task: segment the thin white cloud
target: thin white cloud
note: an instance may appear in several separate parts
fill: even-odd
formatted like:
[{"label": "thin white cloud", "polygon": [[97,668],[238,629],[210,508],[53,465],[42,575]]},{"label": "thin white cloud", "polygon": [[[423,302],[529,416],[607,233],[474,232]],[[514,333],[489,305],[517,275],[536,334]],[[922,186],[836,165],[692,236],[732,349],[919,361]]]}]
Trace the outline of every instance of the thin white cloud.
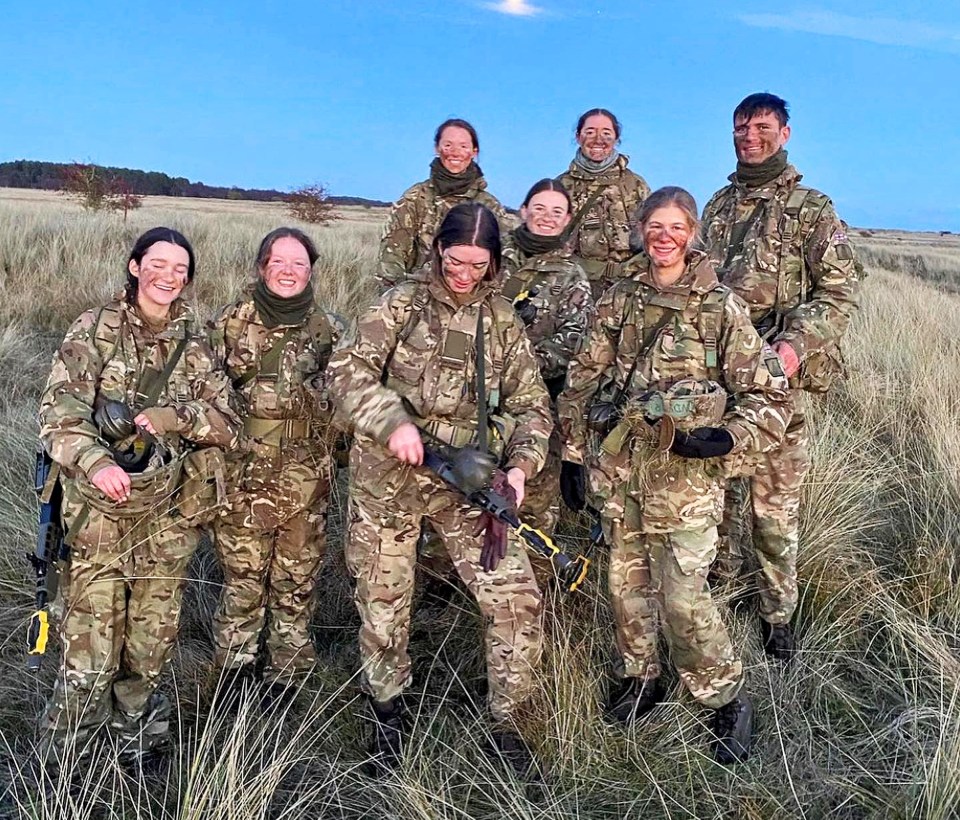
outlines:
[{"label": "thin white cloud", "polygon": [[508,15],[530,17],[542,13],[542,8],[531,4],[525,0],[501,0],[498,2],[485,4],[488,9]]},{"label": "thin white cloud", "polygon": [[783,14],[763,13],[737,15],[740,21],[750,26],[842,37],[887,45],[904,46],[941,51],[960,52],[960,29],[943,26],[935,26],[915,21],[876,17],[860,17],[826,11],[809,10]]}]

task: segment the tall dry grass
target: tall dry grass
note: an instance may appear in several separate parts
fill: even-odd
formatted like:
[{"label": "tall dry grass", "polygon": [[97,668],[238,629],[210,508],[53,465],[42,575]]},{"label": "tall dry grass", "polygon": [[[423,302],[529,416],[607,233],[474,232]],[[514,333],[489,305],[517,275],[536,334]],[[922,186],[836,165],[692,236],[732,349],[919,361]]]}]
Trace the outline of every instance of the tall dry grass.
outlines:
[{"label": "tall dry grass", "polygon": [[[342,481],[314,627],[322,665],[286,713],[248,699],[237,712],[227,712],[210,681],[210,615],[216,600],[218,573],[209,549],[195,559],[175,660],[161,688],[178,702],[178,748],[160,772],[125,771],[110,745],[100,746],[73,772],[46,768],[32,747],[33,721],[53,683],[55,655],[35,681],[23,668],[23,632],[32,604],[23,553],[32,549],[35,507],[27,485],[35,432],[33,414],[50,352],[79,310],[103,300],[121,280],[127,247],[140,229],[163,222],[180,228],[195,241],[199,257],[198,294],[204,313],[226,299],[245,281],[257,240],[284,219],[268,209],[222,214],[157,209],[135,213],[131,225],[42,203],[10,203],[0,198],[1,323],[0,347],[0,601],[0,729],[1,811],[15,817],[274,818],[288,817],[507,818],[577,817],[582,818],[948,818],[960,815],[960,566],[960,299],[919,278],[872,264],[862,306],[846,345],[849,379],[812,408],[815,466],[805,490],[798,625],[802,652],[788,670],[768,661],[760,648],[755,608],[725,613],[736,642],[744,648],[749,692],[757,708],[757,747],[750,763],[727,771],[709,757],[703,714],[671,676],[669,699],[630,732],[605,723],[600,708],[613,647],[602,556],[582,595],[554,598],[548,618],[549,641],[536,692],[520,724],[537,751],[545,782],[526,788],[484,753],[482,622],[470,601],[461,597],[439,613],[415,612],[412,646],[417,680],[409,698],[414,729],[405,765],[383,781],[372,781],[362,768],[368,726],[357,698],[357,622],[341,557]],[[377,225],[343,223],[313,233],[321,247],[320,297],[351,316],[370,295]],[[960,282],[960,242],[937,239],[936,244],[904,238]],[[878,260],[892,240],[871,238],[860,246],[867,260]],[[575,550],[586,538],[570,521],[562,541]]]}]

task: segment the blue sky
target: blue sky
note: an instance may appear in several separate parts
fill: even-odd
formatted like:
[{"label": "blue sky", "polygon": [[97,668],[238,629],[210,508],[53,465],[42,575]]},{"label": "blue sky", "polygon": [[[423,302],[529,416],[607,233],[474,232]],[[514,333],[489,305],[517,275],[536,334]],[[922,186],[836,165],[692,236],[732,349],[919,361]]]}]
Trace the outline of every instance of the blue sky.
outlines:
[{"label": "blue sky", "polygon": [[544,0],[394,0],[329,0],[139,4],[104,2],[26,4],[2,0],[3,24],[0,28],[0,160],[86,161],[160,171],[212,184],[286,189],[310,182],[324,181],[333,193],[390,200],[427,175],[434,127],[447,116],[465,116],[479,129],[480,161],[495,196],[515,207],[532,181],[564,171],[575,150],[572,129],[580,112],[596,105],[612,109],[625,125],[621,148],[652,185],[683,184],[703,203],[734,168],[730,115],[735,104],[748,93],[767,89],[788,99],[793,117],[790,156],[810,184],[831,194],[842,217],[857,226],[960,231],[960,5],[883,0],[773,4],[750,0],[738,3]]}]

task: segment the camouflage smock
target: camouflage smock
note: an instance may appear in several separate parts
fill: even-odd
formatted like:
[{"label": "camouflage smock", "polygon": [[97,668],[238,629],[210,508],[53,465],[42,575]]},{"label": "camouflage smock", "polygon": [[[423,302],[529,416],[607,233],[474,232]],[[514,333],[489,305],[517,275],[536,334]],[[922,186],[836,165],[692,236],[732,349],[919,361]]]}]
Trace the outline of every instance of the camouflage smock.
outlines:
[{"label": "camouflage smock", "polygon": [[231,392],[225,375],[218,369],[190,308],[180,299],[172,304],[170,322],[159,332],[153,331],[134,307],[118,294],[117,300],[100,309],[87,310],[74,322],[54,356],[52,367],[40,404],[41,441],[67,478],[86,482],[97,470],[114,463],[108,444],[103,440],[93,419],[95,402],[115,399],[136,408],[138,386],[147,367],[161,372],[182,338],[189,333],[189,339],[155,406],[175,409],[176,429],[157,436],[175,458],[192,449],[191,445],[206,445],[230,448],[236,444],[241,423],[231,405]]},{"label": "camouflage smock", "polygon": [[558,178],[571,196],[573,211],[575,217],[599,188],[602,193],[578,223],[573,250],[582,260],[591,283],[598,282],[594,290],[595,299],[611,277],[607,264],[625,261],[632,255],[630,240],[631,228],[637,208],[650,195],[650,187],[642,177],[628,169],[629,157],[621,153],[611,167],[600,174],[591,174],[573,161],[565,173]]},{"label": "camouflage smock", "polygon": [[536,319],[526,326],[526,333],[532,343],[544,380],[563,379],[570,360],[579,350],[590,323],[593,311],[593,303],[589,283],[579,260],[565,248],[529,257],[512,242],[504,246],[503,257],[504,279],[500,294],[514,303],[523,293],[536,309]]},{"label": "camouflage smock", "polygon": [[[440,195],[430,178],[409,188],[394,205],[380,243],[378,277],[384,290],[411,278],[423,278],[422,269],[430,264],[434,236],[447,213],[456,205],[468,202],[476,202],[490,209],[496,217],[504,234],[515,226],[515,221],[496,198],[486,190],[487,182],[480,176],[465,192],[457,194]],[[421,272],[415,277],[410,276],[416,272]]]},{"label": "camouflage smock", "polygon": [[[241,447],[230,456],[230,462],[244,465],[244,477],[235,477],[247,492],[262,491],[272,496],[285,495],[284,503],[278,498],[271,498],[284,509],[277,510],[281,519],[308,503],[310,493],[302,493],[303,487],[327,480],[332,469],[331,452],[334,437],[330,427],[332,415],[326,389],[325,370],[333,349],[343,335],[345,328],[341,318],[313,306],[299,325],[281,325],[269,329],[263,322],[255,305],[252,284],[239,300],[222,308],[209,325],[209,339],[216,359],[226,372],[232,384],[244,423]],[[272,430],[269,421],[299,422],[295,433],[281,425]],[[259,430],[252,427],[255,422],[265,429]],[[271,350],[273,362],[265,360]]]},{"label": "camouflage smock", "polygon": [[[407,282],[392,289],[359,317],[354,343],[334,353],[329,366],[331,395],[341,415],[352,423],[366,465],[374,456],[378,461],[369,490],[385,496],[406,467],[385,448],[389,437],[404,422],[423,424],[433,422],[476,433],[477,409],[474,342],[481,305],[483,310],[486,391],[489,408],[515,424],[505,443],[502,461],[506,467],[520,467],[529,479],[543,467],[552,426],[548,397],[532,347],[511,305],[496,293],[496,285],[486,278],[460,303],[436,272],[430,272],[427,283]],[[454,361],[446,350],[456,339],[465,340],[463,361]],[[366,469],[355,472],[354,479],[361,480]]]},{"label": "camouflage smock", "polygon": [[[787,341],[798,355],[802,368],[790,381],[795,386],[804,380],[804,363],[815,353],[838,359],[840,341],[858,304],[861,278],[855,252],[829,198],[818,191],[798,185],[802,177],[791,163],[774,181],[756,188],[748,188],[736,181],[736,174],[730,175],[731,184],[717,192],[705,207],[702,220],[702,243],[714,261],[721,281],[747,303],[753,322],[771,342]],[[749,220],[740,252],[727,259],[735,224]],[[792,219],[787,215],[788,203],[796,190],[807,192],[796,195],[798,213]]]},{"label": "camouflage smock", "polygon": [[[645,329],[659,327],[645,356],[637,362],[627,400],[652,389],[663,391],[682,379],[713,379],[734,398],[719,424],[729,431],[735,443],[729,459],[774,448],[782,438],[791,414],[786,385],[773,351],[760,339],[741,300],[718,283],[712,263],[702,254],[695,254],[683,276],[671,286],[656,287],[647,255],[640,253],[624,264],[626,277],[603,294],[597,306],[596,318],[584,349],[572,360],[558,404],[564,460],[585,464],[590,456],[585,416],[598,390],[624,384],[634,361],[640,354]],[[660,533],[683,529],[702,529],[720,523],[723,503],[723,475],[719,460],[684,459],[669,453],[659,453],[637,435],[615,456],[600,454],[600,467],[609,479],[609,493],[622,494],[641,469],[645,473],[640,528],[644,533]],[[722,309],[716,343],[718,360],[716,369],[707,366],[706,344],[701,332],[701,304],[713,293],[718,293]]]}]

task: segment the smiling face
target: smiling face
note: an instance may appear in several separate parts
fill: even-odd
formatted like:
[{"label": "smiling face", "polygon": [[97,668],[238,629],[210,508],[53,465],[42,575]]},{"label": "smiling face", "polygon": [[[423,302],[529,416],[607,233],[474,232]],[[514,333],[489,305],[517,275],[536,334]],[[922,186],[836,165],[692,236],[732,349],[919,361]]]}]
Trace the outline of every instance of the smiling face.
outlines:
[{"label": "smiling face", "polygon": [[577,141],[583,154],[591,160],[598,162],[607,159],[613,151],[617,141],[615,126],[611,119],[603,114],[594,114],[587,118],[577,135]]},{"label": "smiling face", "polygon": [[128,267],[130,274],[138,280],[137,289],[137,303],[144,315],[151,317],[164,316],[168,314],[170,305],[179,297],[188,280],[190,258],[186,249],[170,242],[160,241],[150,246],[144,254],[139,265],[133,258],[129,262]]},{"label": "smiling face", "polygon": [[755,165],[763,162],[771,157],[784,147],[790,136],[790,125],[781,126],[776,114],[771,111],[753,115],[750,119],[742,118],[735,120],[733,133],[735,150],[739,161],[746,164]]},{"label": "smiling face", "polygon": [[688,251],[694,239],[695,225],[691,224],[688,214],[681,208],[675,205],[666,205],[653,211],[642,225],[644,248],[651,260],[655,269],[671,270],[683,266]]},{"label": "smiling face", "polygon": [[561,234],[571,220],[571,216],[567,198],[559,191],[545,190],[534,195],[526,206],[521,207],[520,214],[530,232],[536,235],[545,236],[557,236]]},{"label": "smiling face", "polygon": [[478,155],[478,151],[468,130],[458,126],[447,126],[442,132],[435,148],[435,151],[445,169],[453,174],[462,173]]},{"label": "smiling face", "polygon": [[260,268],[260,273],[268,289],[274,294],[282,298],[290,298],[301,294],[306,288],[311,276],[311,266],[307,249],[294,237],[281,237],[274,241],[266,261]]},{"label": "smiling face", "polygon": [[471,293],[486,274],[489,269],[491,261],[491,254],[489,250],[475,245],[453,245],[446,249],[441,249],[441,262],[443,278],[448,288],[455,294],[466,294]]}]

